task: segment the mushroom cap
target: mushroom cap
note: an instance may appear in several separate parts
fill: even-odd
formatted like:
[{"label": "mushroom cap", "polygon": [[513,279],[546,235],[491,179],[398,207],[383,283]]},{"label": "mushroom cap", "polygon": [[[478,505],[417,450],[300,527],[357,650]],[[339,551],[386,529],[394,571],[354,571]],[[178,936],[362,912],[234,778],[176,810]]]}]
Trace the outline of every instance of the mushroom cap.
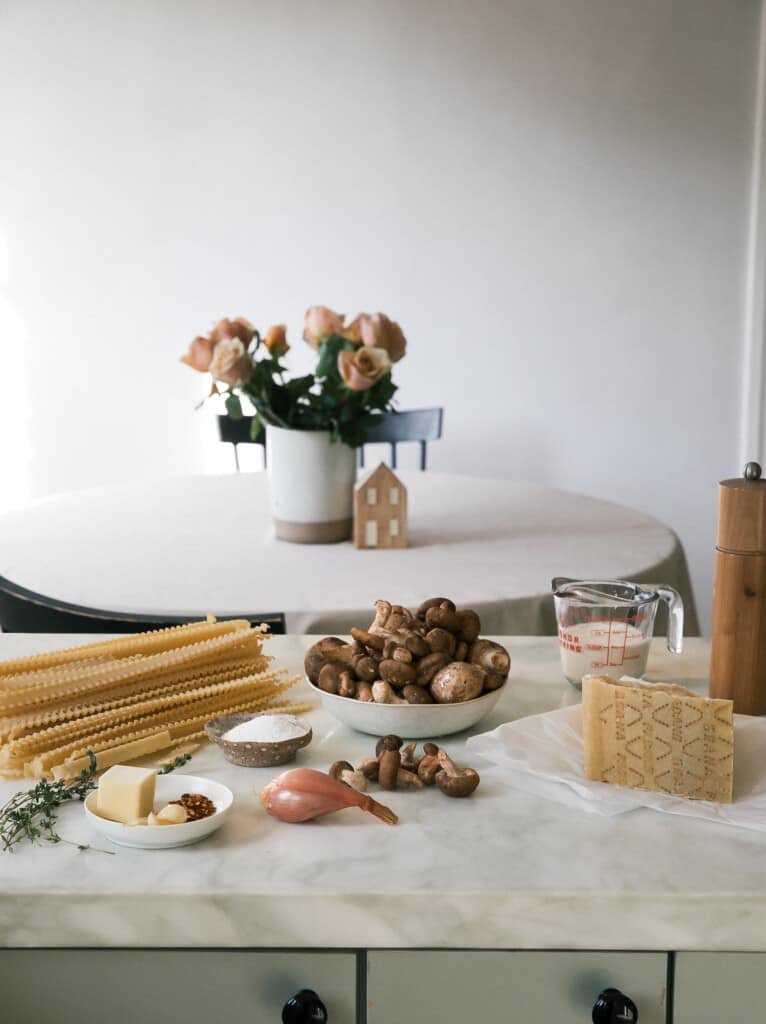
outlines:
[{"label": "mushroom cap", "polygon": [[483,690],[486,677],[486,672],[481,666],[465,662],[450,662],[436,674],[431,683],[431,693],[437,703],[458,703],[473,699],[479,696]]},{"label": "mushroom cap", "polygon": [[345,665],[350,665],[354,654],[353,646],[336,637],[326,637],[311,646],[306,653],[304,659],[304,668],[307,676],[312,683],[317,684],[319,673],[324,664],[328,662]]},{"label": "mushroom cap", "polygon": [[443,770],[437,772],[435,778],[436,783],[443,793],[452,797],[468,797],[476,790],[480,782],[480,776],[474,769],[462,769],[458,774],[451,774]]},{"label": "mushroom cap", "polygon": [[485,639],[478,639],[471,646],[468,653],[469,661],[480,665],[487,670],[495,672],[505,677],[509,674],[511,662],[510,654],[505,647],[493,641]]}]

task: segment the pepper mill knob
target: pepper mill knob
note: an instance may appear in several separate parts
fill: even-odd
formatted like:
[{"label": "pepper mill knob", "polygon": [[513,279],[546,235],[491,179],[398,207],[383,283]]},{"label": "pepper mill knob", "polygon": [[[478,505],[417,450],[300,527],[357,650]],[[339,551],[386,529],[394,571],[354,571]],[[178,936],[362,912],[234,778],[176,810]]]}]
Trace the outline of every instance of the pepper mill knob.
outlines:
[{"label": "pepper mill knob", "polygon": [[758,480],[761,478],[762,470],[759,463],[751,461],[746,464],[744,471],[744,478],[747,480]]},{"label": "pepper mill knob", "polygon": [[613,988],[607,988],[600,993],[593,1008],[592,1015],[593,1024],[635,1024],[638,1020],[638,1012],[634,1002],[617,989]]},{"label": "pepper mill knob", "polygon": [[305,989],[300,991],[285,1004],[282,1011],[282,1024],[326,1024],[328,1018],[326,1008],[317,994],[312,990]]}]

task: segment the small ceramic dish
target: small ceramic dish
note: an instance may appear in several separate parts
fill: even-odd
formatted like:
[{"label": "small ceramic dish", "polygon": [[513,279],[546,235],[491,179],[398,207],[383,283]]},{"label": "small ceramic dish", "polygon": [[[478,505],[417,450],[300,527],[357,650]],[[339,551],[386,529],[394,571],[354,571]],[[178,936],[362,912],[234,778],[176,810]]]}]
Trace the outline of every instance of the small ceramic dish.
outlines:
[{"label": "small ceramic dish", "polygon": [[223,738],[226,732],[238,725],[259,716],[245,713],[214,718],[206,723],[205,730],[209,739],[221,748],[227,760],[234,764],[247,767],[271,767],[286,764],[294,760],[298,750],[308,745],[312,739],[312,730],[308,726],[306,733],[297,737],[276,742],[252,741],[228,741]]},{"label": "small ceramic dish", "polygon": [[196,843],[220,828],[228,814],[234,801],[234,795],[228,787],[211,779],[173,772],[166,775],[157,775],[154,807],[161,807],[187,793],[198,793],[207,797],[215,804],[216,810],[214,814],[202,819],[179,824],[156,826],[129,825],[103,818],[97,812],[97,789],[89,793],[84,803],[85,815],[92,827],[112,842],[121,846],[144,849],[156,849],[178,847]]},{"label": "small ceramic dish", "polygon": [[448,735],[462,731],[474,725],[494,708],[509,682],[498,689],[471,700],[452,704],[437,704],[407,705],[366,702],[325,692],[309,682],[311,687],[319,697],[325,710],[336,719],[358,731],[377,736],[392,734],[408,739],[424,739]]}]

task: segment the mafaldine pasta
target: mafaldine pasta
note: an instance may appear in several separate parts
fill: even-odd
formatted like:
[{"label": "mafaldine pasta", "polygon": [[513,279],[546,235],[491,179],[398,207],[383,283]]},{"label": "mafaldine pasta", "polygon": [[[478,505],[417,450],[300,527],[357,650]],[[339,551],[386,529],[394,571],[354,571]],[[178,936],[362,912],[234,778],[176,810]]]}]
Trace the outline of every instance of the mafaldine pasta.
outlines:
[{"label": "mafaldine pasta", "polygon": [[733,702],[729,700],[704,698],[679,685],[619,681],[608,676],[587,675],[582,681],[585,776],[593,780],[698,799],[730,803],[733,798]]},{"label": "mafaldine pasta", "polygon": [[271,668],[272,659],[263,654],[264,633],[244,620],[217,622],[212,620],[0,663],[0,774],[8,777],[67,778],[76,776],[89,762],[88,751],[96,755],[98,770],[166,750],[189,750],[205,739],[204,726],[208,719],[228,714],[269,711],[296,714],[311,710],[312,704],[286,702],[283,695],[300,677],[288,678],[286,670]]}]

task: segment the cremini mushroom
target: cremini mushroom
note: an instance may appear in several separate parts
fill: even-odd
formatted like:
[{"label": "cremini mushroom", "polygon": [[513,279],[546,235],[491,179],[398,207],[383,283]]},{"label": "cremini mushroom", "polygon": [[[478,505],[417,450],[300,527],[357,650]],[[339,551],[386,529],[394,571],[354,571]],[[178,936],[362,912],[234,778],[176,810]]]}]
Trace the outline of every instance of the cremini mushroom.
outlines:
[{"label": "cremini mushroom", "polygon": [[394,734],[387,734],[377,740],[375,748],[375,754],[378,758],[383,751],[389,749],[399,750],[403,747],[403,742],[402,738]]},{"label": "cremini mushroom", "polygon": [[339,679],[339,684],[337,692],[339,696],[350,698],[356,697],[357,686],[351,671],[341,671]]},{"label": "cremini mushroom", "polygon": [[436,606],[433,606],[427,610],[425,617],[426,624],[431,628],[442,628],[453,634],[460,632],[461,624],[461,620],[452,603],[446,601]]},{"label": "cremini mushroom", "polygon": [[427,600],[421,603],[416,612],[416,618],[425,621],[428,610],[433,607],[446,606],[453,611],[455,610],[455,604],[447,598],[438,597],[427,599]]},{"label": "cremini mushroom", "polygon": [[425,785],[434,785],[436,773],[442,769],[438,759],[438,752],[439,748],[431,742],[424,744],[424,754],[419,763],[417,771],[418,776]]},{"label": "cremini mushroom", "polygon": [[444,652],[436,652],[428,655],[420,660],[416,669],[416,683],[421,686],[428,686],[439,670],[449,663],[450,659],[449,655]]},{"label": "cremini mushroom", "polygon": [[448,654],[451,658],[454,653],[456,645],[456,640],[455,636],[444,629],[436,626],[428,631],[425,638],[430,647],[432,652],[443,652]]},{"label": "cremini mushroom", "polygon": [[395,687],[401,687],[409,683],[414,683],[417,677],[417,669],[411,664],[392,659],[386,659],[381,661],[378,667],[380,678]]},{"label": "cremini mushroom", "polygon": [[365,702],[372,702],[374,698],[373,697],[372,686],[370,682],[362,681],[357,684],[356,699]]},{"label": "cremini mushroom", "polygon": [[473,609],[459,609],[458,614],[460,621],[460,629],[458,635],[458,639],[470,644],[474,642],[479,636],[481,629],[481,623],[478,615]]},{"label": "cremini mushroom", "polygon": [[463,640],[458,640],[453,657],[453,660],[458,661],[463,661],[467,660],[469,646],[467,642]]},{"label": "cremini mushroom", "polygon": [[408,631],[404,639],[404,645],[412,654],[415,658],[420,659],[431,653],[430,647],[424,637],[413,631]]},{"label": "cremini mushroom", "polygon": [[396,789],[401,763],[400,749],[402,745],[402,741],[400,737],[390,735],[382,738],[378,743],[376,750],[379,764],[378,781],[382,788],[389,790]]},{"label": "cremini mushroom", "polygon": [[435,702],[444,704],[464,702],[478,697],[482,692],[486,678],[486,672],[481,666],[465,662],[451,662],[438,672],[431,683],[430,690]]},{"label": "cremini mushroom", "polygon": [[423,788],[424,784],[417,774],[411,771],[400,767],[397,773],[397,786],[409,786],[413,788]]},{"label": "cremini mushroom", "polygon": [[444,750],[440,749],[437,756],[440,769],[436,774],[435,779],[436,783],[442,792],[451,797],[468,797],[476,790],[480,782],[480,776],[475,770],[470,768],[462,769],[458,768]]},{"label": "cremini mushroom", "polygon": [[379,770],[379,762],[377,757],[371,757],[365,759],[357,765],[357,771],[364,775],[365,778],[372,781],[377,781]]},{"label": "cremini mushroom", "polygon": [[397,646],[392,650],[391,657],[392,659],[407,664],[411,664],[413,660],[413,654],[406,646]]},{"label": "cremini mushroom", "polygon": [[400,692],[408,704],[428,704],[435,703],[430,693],[425,687],[413,683],[405,685]]},{"label": "cremini mushroom", "polygon": [[311,646],[306,653],[304,660],[304,668],[307,676],[312,683],[317,684],[320,671],[326,663],[338,664],[344,667],[350,667],[354,656],[354,650],[352,646],[336,637],[326,637]]},{"label": "cremini mushroom", "polygon": [[326,663],[322,667],[318,675],[317,684],[323,691],[334,694],[339,693],[340,684],[341,670],[338,665],[330,663]]},{"label": "cremini mushroom", "polygon": [[336,761],[327,772],[335,780],[343,782],[359,792],[364,792],[367,788],[367,778],[361,771],[355,770],[349,762],[345,761]]},{"label": "cremini mushroom", "polygon": [[353,664],[354,672],[359,680],[367,682],[371,682],[378,677],[378,666],[376,660],[368,654],[364,654],[355,658]]},{"label": "cremini mushroom", "polygon": [[503,646],[493,641],[484,639],[477,639],[471,646],[469,650],[469,661],[480,666],[488,671],[492,671],[506,678],[509,673],[511,662],[510,654]]},{"label": "cremini mushroom", "polygon": [[410,772],[417,772],[418,766],[421,758],[417,756],[417,742],[412,742],[401,749],[401,764],[402,768]]},{"label": "cremini mushroom", "polygon": [[383,652],[384,642],[384,637],[371,633],[367,630],[356,627],[352,627],[350,632],[355,641],[363,645],[365,648],[380,652]]},{"label": "cremini mushroom", "polygon": [[377,680],[371,684],[372,697],[374,702],[384,704],[402,704],[406,705],[408,702],[399,696],[392,687],[390,683],[382,680]]}]

